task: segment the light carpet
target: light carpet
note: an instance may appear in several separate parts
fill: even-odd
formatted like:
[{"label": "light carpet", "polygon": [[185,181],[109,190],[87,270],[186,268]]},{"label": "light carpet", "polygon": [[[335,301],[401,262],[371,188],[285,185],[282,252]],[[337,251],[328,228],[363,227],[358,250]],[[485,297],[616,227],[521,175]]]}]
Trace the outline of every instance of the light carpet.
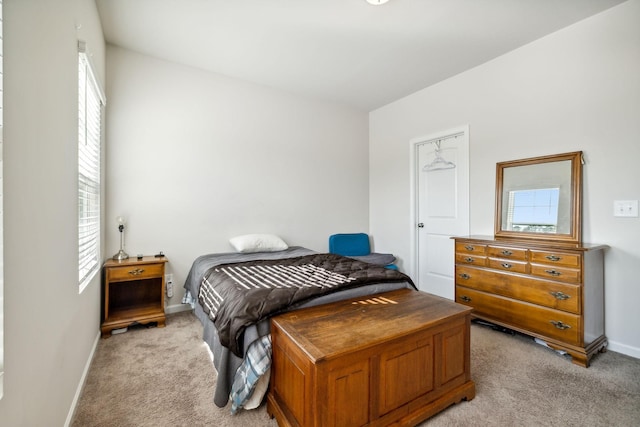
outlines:
[{"label": "light carpet", "polygon": [[[588,369],[574,365],[566,357],[536,343],[529,337],[498,332],[487,327],[473,324],[471,328],[471,352],[472,378],[476,384],[476,398],[450,407],[419,425],[432,427],[449,426],[640,426],[640,360],[610,351],[596,355]],[[229,407],[219,408],[213,404],[213,391],[216,375],[205,344],[201,341],[202,327],[191,311],[168,316],[165,328],[131,327],[126,333],[100,340],[81,396],[76,409],[72,427],[229,426],[276,427],[278,423],[268,418],[264,404],[258,409],[231,415]]]}]

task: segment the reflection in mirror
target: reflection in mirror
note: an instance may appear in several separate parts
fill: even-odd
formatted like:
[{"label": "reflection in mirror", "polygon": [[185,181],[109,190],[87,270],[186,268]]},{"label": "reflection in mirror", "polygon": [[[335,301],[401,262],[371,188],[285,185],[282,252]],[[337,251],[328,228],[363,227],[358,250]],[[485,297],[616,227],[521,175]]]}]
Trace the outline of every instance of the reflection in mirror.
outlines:
[{"label": "reflection in mirror", "polygon": [[496,236],[541,239],[557,239],[577,243],[580,239],[580,220],[579,211],[581,176],[581,152],[572,153],[497,163],[496,202]]},{"label": "reflection in mirror", "polygon": [[566,160],[558,162],[544,163],[504,168],[503,173],[503,209],[501,230],[506,231],[565,234],[570,232],[571,192],[571,162]]},{"label": "reflection in mirror", "polygon": [[506,218],[506,224],[503,229],[525,232],[556,233],[558,228],[558,214],[559,188],[548,188],[546,189],[518,190],[510,191],[508,197],[508,210]]}]

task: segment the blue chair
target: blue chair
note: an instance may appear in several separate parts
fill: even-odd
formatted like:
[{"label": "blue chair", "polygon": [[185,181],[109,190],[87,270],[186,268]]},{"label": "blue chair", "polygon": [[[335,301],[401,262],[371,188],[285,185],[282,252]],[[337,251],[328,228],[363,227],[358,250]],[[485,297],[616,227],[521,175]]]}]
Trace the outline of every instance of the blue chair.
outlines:
[{"label": "blue chair", "polygon": [[334,234],[329,237],[329,252],[332,253],[357,259],[362,261],[384,266],[386,268],[397,270],[397,266],[393,264],[396,258],[391,254],[372,253],[370,249],[370,242],[368,234],[362,233],[342,233],[340,234]]}]

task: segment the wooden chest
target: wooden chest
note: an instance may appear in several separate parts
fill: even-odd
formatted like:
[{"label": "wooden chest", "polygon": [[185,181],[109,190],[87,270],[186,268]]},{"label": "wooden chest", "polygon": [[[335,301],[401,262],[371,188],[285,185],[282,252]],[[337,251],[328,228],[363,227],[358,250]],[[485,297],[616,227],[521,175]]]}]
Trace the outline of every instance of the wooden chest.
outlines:
[{"label": "wooden chest", "polygon": [[455,238],[455,266],[456,301],[474,308],[473,316],[544,340],[550,347],[570,353],[574,363],[586,367],[594,354],[606,346],[606,339],[604,335],[604,269],[603,253],[606,245],[564,245],[540,242],[533,243],[477,237]]},{"label": "wooden chest", "polygon": [[353,426],[412,426],[462,399],[471,400],[475,395],[475,385],[470,378],[470,308],[439,297],[416,291],[404,289],[361,299],[353,299],[288,313],[272,318],[273,359],[270,391],[268,395],[268,412],[282,426],[346,427]]}]

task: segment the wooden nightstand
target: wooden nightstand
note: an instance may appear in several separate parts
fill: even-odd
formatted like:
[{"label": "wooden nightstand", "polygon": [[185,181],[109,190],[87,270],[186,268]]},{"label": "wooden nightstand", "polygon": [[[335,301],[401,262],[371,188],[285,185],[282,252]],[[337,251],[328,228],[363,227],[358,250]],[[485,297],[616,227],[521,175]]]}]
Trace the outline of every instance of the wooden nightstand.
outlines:
[{"label": "wooden nightstand", "polygon": [[156,321],[158,327],[165,327],[164,298],[164,276],[166,257],[143,257],[141,261],[134,257],[123,261],[107,260],[103,267],[104,282],[103,295],[103,306],[101,333],[103,338],[109,337],[112,330],[123,328],[135,323],[145,324]]}]

